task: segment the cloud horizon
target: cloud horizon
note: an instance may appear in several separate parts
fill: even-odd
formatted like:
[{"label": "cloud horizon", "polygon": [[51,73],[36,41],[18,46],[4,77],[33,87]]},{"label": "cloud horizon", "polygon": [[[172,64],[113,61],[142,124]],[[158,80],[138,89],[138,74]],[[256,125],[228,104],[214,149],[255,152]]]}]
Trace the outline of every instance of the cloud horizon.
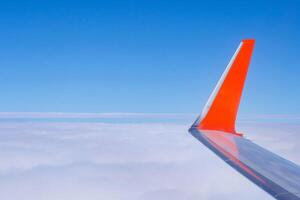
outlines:
[{"label": "cloud horizon", "polygon": [[[0,160],[0,195],[5,199],[26,199],[30,200],[71,199],[79,200],[84,199],[131,199],[138,200],[161,199],[184,199],[188,200],[201,199],[217,200],[238,198],[243,199],[273,199],[228,166],[221,160],[191,136],[187,131],[189,124],[179,123],[119,123],[79,122],[0,122]],[[297,163],[300,162],[299,155],[300,145],[297,141],[300,125],[259,124],[254,126],[248,123],[239,125],[239,129],[243,129],[248,137],[259,144]],[[282,140],[288,132],[288,139]]]}]

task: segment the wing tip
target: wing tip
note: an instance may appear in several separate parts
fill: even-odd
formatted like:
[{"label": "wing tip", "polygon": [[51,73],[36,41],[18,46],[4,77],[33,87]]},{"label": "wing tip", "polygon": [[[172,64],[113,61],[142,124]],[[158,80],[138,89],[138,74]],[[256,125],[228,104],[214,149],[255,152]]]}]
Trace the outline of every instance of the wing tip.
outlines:
[{"label": "wing tip", "polygon": [[255,42],[255,39],[243,39],[241,43],[229,64],[225,70],[213,92],[204,108],[204,110],[201,115],[196,121],[193,126],[197,126],[199,129],[206,130],[219,130],[227,132],[234,133],[238,135],[243,135],[236,132],[235,127],[235,123],[239,105],[240,100],[243,90],[244,84],[247,74],[248,68],[250,63],[251,57]]},{"label": "wing tip", "polygon": [[245,43],[251,44],[255,44],[255,39],[251,38],[246,38],[248,39],[243,39],[242,42]]}]

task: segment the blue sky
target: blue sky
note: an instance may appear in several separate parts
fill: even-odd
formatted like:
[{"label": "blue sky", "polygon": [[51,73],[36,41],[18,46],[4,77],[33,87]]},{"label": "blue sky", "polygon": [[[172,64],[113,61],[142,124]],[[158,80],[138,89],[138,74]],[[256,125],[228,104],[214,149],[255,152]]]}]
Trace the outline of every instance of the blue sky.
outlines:
[{"label": "blue sky", "polygon": [[242,38],[255,38],[257,42],[241,107],[240,115],[259,114],[300,114],[299,80],[300,66],[299,54],[300,16],[299,12],[300,4],[292,1],[225,1],[128,1],[2,1],[0,8],[0,55],[0,90],[2,94],[0,100],[0,112],[134,112],[169,113],[189,113],[200,112],[209,95]]}]

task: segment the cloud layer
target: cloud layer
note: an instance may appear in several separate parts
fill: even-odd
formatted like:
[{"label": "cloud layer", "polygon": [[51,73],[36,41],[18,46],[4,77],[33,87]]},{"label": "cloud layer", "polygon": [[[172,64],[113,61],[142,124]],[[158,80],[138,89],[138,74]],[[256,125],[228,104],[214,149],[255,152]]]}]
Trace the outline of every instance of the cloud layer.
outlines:
[{"label": "cloud layer", "polygon": [[[2,199],[13,200],[19,199],[30,200],[64,200],[68,199],[77,200],[96,200],[102,199],[109,200],[116,199],[145,200],[156,199],[190,200],[203,199],[211,200],[228,199],[273,199],[224,163],[195,139],[187,133],[188,125],[172,123],[124,123],[120,124],[110,123],[84,123],[72,122],[68,123],[48,122],[1,122],[0,127],[0,195]],[[297,153],[300,149],[297,134],[300,130],[300,126],[295,125],[241,124],[239,129],[245,130],[249,138],[290,159],[299,163],[299,157]],[[287,134],[291,139],[285,140]]]}]

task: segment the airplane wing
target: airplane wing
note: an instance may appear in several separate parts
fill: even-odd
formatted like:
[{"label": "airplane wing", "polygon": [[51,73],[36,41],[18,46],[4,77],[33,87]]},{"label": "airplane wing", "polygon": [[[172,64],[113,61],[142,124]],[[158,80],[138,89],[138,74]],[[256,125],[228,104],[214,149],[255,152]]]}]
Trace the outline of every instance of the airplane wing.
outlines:
[{"label": "airplane wing", "polygon": [[251,39],[247,39],[242,41],[225,70],[204,108],[202,113],[194,123],[189,130],[191,134],[222,159],[228,164],[258,186],[267,192],[275,198],[279,200],[300,200],[300,166],[285,159],[257,145],[244,137],[243,134],[236,132],[235,125],[236,118],[241,96],[243,89],[255,41]]}]

